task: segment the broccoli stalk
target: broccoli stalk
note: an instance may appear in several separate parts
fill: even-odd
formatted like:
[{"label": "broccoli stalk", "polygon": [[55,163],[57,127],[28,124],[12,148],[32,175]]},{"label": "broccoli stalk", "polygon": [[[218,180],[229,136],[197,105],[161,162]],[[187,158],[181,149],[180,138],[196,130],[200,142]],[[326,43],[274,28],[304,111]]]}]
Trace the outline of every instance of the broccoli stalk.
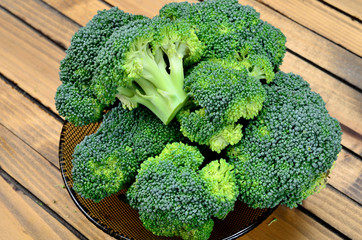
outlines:
[{"label": "broccoli stalk", "polygon": [[[187,98],[186,94],[182,89],[184,80],[183,65],[183,58],[185,55],[185,44],[175,43],[169,43],[167,47],[159,48],[156,51],[155,57],[153,54],[149,44],[143,44],[135,44],[134,51],[127,56],[129,64],[130,74],[132,74],[132,71],[138,71],[134,68],[141,67],[142,69],[142,73],[135,76],[134,84],[129,87],[119,87],[116,96],[123,104],[123,106],[129,109],[133,109],[139,103],[147,107],[166,124],[167,124],[173,119],[175,115],[183,106]],[[166,63],[162,54],[165,53],[170,63],[170,74],[166,70]],[[142,62],[136,62],[142,66],[137,66],[132,60],[138,61],[137,60],[142,58]]]},{"label": "broccoli stalk", "polygon": [[132,109],[141,104],[150,109],[164,124],[168,124],[175,116],[178,111],[183,107],[187,99],[187,95],[183,89],[184,79],[184,66],[198,61],[201,56],[203,48],[201,43],[198,39],[193,30],[191,25],[183,22],[172,22],[157,18],[150,20],[143,20],[137,21],[118,30],[111,36],[105,47],[97,57],[98,71],[92,85],[99,100],[105,104],[109,104],[113,102],[116,97],[121,101],[124,108]]}]

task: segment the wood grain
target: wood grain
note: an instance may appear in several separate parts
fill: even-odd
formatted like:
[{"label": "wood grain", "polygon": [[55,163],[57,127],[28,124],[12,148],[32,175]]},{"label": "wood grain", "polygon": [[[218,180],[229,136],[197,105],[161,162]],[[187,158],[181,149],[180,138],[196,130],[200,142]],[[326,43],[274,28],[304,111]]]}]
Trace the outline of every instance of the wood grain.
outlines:
[{"label": "wood grain", "polygon": [[362,1],[360,0],[342,0],[344,1],[338,0],[322,0],[327,3],[343,11],[360,20],[362,20]]},{"label": "wood grain", "polygon": [[[334,117],[341,123],[354,131],[360,136],[362,135],[362,121],[358,121],[362,118],[362,94],[356,90],[346,85],[334,78],[297,57],[287,52],[280,70],[286,72],[292,72],[302,76],[311,85],[311,89],[321,95],[323,99],[326,103],[326,107],[332,117]],[[343,136],[349,133],[347,132],[342,135],[342,144],[360,155],[362,154],[362,148],[361,139],[352,137],[346,138]]]},{"label": "wood grain", "polygon": [[313,32],[293,21],[260,3],[253,0],[241,0],[240,3],[245,5],[249,5],[255,8],[261,15],[261,19],[268,22],[282,31],[285,35],[287,39],[286,45],[289,49],[312,62],[341,78],[360,89],[362,89],[362,83],[361,79],[362,73],[362,60],[361,58]]},{"label": "wood grain", "polygon": [[243,236],[237,239],[240,240],[256,240],[293,239],[303,240],[316,239],[340,239],[338,236],[331,232],[327,229],[317,222],[310,221],[310,217],[304,214],[298,209],[290,209],[284,206],[280,206],[275,210],[271,216],[270,216],[254,230]]},{"label": "wood grain", "polygon": [[[139,14],[144,15],[148,17],[153,17],[159,13],[159,9],[160,9],[166,4],[172,2],[184,2],[187,0],[159,0],[155,1],[143,0],[106,0],[106,2],[123,10],[126,12],[129,12],[135,14]],[[193,3],[197,2],[198,1],[194,0],[192,1],[187,1]]]},{"label": "wood grain", "polygon": [[74,234],[57,220],[54,218],[35,202],[27,196],[17,190],[15,186],[12,186],[0,176],[0,239],[31,239],[46,240],[53,239],[51,240],[62,239],[78,239]]},{"label": "wood grain", "polygon": [[27,23],[53,40],[61,45],[62,47],[67,48],[69,47],[71,38],[76,31],[78,31],[79,27],[78,25],[74,24],[74,22],[66,18],[52,8],[46,4],[38,0],[29,0],[25,1],[19,0],[1,0],[1,6],[17,16]]},{"label": "wood grain", "polygon": [[342,150],[339,155],[334,167],[332,170],[328,180],[328,183],[332,185],[332,186],[345,194],[349,197],[357,202],[362,205],[362,163],[361,159],[356,158],[355,156],[344,150]]},{"label": "wood grain", "polygon": [[97,0],[86,0],[88,1],[80,0],[42,0],[65,15],[72,19],[79,24],[83,26],[89,21],[90,21],[97,12],[99,10],[109,9],[111,7],[104,2]]},{"label": "wood grain", "polygon": [[0,112],[5,113],[0,115],[0,123],[7,127],[12,132],[16,135],[21,137],[23,141],[34,149],[47,159],[52,162],[55,166],[59,166],[58,155],[59,140],[62,124],[44,111],[37,105],[32,102],[3,81],[0,81]]},{"label": "wood grain", "polygon": [[2,169],[14,178],[23,186],[36,196],[45,204],[56,212],[60,216],[85,236],[90,239],[113,239],[92,224],[78,209],[71,199],[66,189],[62,187],[64,183],[63,182],[58,168],[51,164],[43,157],[36,152],[2,125],[0,123],[0,156]]},{"label": "wood grain", "polygon": [[258,0],[274,9],[291,19],[313,31],[350,50],[359,56],[362,56],[362,25],[348,17],[339,13],[333,9],[316,0]]},{"label": "wood grain", "polygon": [[334,190],[328,186],[318,194],[313,195],[303,202],[303,206],[310,211],[320,218],[344,234],[352,239],[360,239],[362,233],[361,229],[362,223],[362,210],[361,206]]},{"label": "wood grain", "polygon": [[57,87],[60,85],[59,74],[59,65],[61,60],[65,55],[64,51],[57,47],[51,42],[3,10],[0,8],[0,72],[5,76],[13,81],[29,94],[40,101],[46,106],[56,112],[54,98]]}]

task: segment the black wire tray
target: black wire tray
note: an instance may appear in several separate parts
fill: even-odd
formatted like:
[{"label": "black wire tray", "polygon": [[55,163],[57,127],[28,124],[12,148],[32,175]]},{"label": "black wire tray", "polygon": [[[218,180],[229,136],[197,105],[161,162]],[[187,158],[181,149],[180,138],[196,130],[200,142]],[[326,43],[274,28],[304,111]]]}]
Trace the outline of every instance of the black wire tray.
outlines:
[{"label": "black wire tray", "polygon": [[[72,169],[72,156],[75,146],[83,140],[85,136],[95,133],[101,123],[90,124],[86,126],[78,127],[69,122],[65,122],[62,129],[59,147],[59,156],[61,173],[66,187],[73,201],[84,215],[94,224],[103,231],[117,239],[137,240],[160,239],[179,239],[177,238],[161,237],[153,235],[152,233],[144,228],[139,218],[138,212],[127,204],[125,200],[126,189],[120,191],[116,194],[107,197],[98,203],[96,203],[89,199],[85,199],[78,195],[73,189],[73,182],[71,173]],[[215,223],[210,239],[213,240],[219,239],[228,240],[235,239],[245,234],[257,226],[269,216],[276,208],[254,209],[237,200],[234,210],[228,214],[224,220],[214,219]]]}]

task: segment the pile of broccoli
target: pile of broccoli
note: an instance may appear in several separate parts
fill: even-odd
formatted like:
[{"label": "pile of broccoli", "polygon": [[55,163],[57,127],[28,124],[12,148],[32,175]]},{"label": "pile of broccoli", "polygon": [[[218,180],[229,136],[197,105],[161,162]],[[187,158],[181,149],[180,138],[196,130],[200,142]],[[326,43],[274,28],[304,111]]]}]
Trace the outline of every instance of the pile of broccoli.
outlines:
[{"label": "pile of broccoli", "polygon": [[60,67],[60,78],[62,82],[55,95],[57,111],[74,125],[81,126],[96,122],[102,122],[97,132],[85,138],[75,149],[73,156],[73,189],[82,196],[98,202],[108,196],[126,188],[129,205],[137,209],[145,228],[160,236],[178,236],[184,239],[209,239],[214,225],[214,218],[224,219],[234,208],[235,201],[239,200],[255,208],[270,208],[282,204],[294,208],[305,199],[325,186],[328,174],[341,149],[341,129],[337,120],[330,116],[321,97],[310,89],[309,84],[299,76],[279,70],[286,51],[286,38],[280,30],[261,20],[258,13],[251,7],[239,4],[237,0],[210,0],[193,4],[185,2],[166,4],[152,20],[144,16],[128,14],[115,7],[101,11],[74,35]]}]

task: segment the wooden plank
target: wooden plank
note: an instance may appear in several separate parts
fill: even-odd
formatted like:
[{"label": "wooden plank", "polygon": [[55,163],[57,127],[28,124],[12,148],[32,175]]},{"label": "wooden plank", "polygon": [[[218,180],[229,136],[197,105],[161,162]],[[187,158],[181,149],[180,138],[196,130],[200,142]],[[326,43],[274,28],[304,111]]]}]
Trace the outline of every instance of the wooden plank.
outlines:
[{"label": "wooden plank", "polygon": [[0,72],[20,86],[25,91],[40,101],[46,106],[56,112],[54,96],[57,88],[60,84],[58,69],[61,60],[65,55],[64,51],[57,47],[52,43],[3,10],[1,8],[0,13]]},{"label": "wooden plank", "polygon": [[[283,72],[292,72],[301,75],[306,81],[310,83],[312,90],[320,94],[326,103],[326,107],[331,116],[335,117],[341,123],[360,135],[362,135],[362,116],[362,108],[361,104],[362,100],[362,94],[356,90],[346,85],[320,70],[309,64],[292,54],[286,53],[281,69]],[[360,155],[362,154],[361,147],[361,140],[353,137],[345,138],[343,133],[342,138],[342,144]],[[348,132],[344,133],[348,135]]]},{"label": "wooden plank", "polygon": [[48,213],[40,206],[27,196],[17,190],[15,186],[12,186],[0,176],[0,239],[37,239],[41,240],[56,239],[78,239],[73,233]]},{"label": "wooden plank", "polygon": [[244,236],[237,239],[240,240],[257,240],[290,239],[306,240],[313,239],[341,239],[332,232],[297,209],[290,209],[284,206],[280,206],[262,223],[255,229],[250,232]]},{"label": "wooden plank", "polygon": [[362,57],[362,25],[349,17],[340,13],[318,1],[312,0],[256,0],[267,5],[286,16],[301,24],[336,43],[341,45],[358,55]]},{"label": "wooden plank", "polygon": [[362,1],[360,0],[342,0],[344,1],[338,0],[322,0],[325,2],[340,10],[341,10],[360,20],[362,20]]},{"label": "wooden plank", "polygon": [[339,155],[338,159],[335,164],[334,169],[332,170],[328,180],[328,183],[351,198],[357,202],[362,205],[362,160],[358,159],[353,155],[344,150],[342,150]]},{"label": "wooden plank", "polygon": [[361,228],[362,224],[362,210],[361,206],[331,188],[328,186],[318,194],[313,195],[303,202],[303,206],[310,211],[320,218],[344,234],[352,239],[358,239],[362,236],[362,232]]},{"label": "wooden plank", "polygon": [[97,12],[99,10],[109,9],[110,7],[109,5],[104,2],[97,0],[86,0],[88,1],[80,0],[43,0],[43,1],[64,14],[65,15],[72,19],[79,24],[84,26],[88,21],[90,21]]},{"label": "wooden plank", "polygon": [[12,13],[16,15],[36,29],[48,36],[53,40],[61,45],[62,47],[67,48],[69,47],[71,38],[73,34],[77,31],[79,27],[70,20],[66,18],[46,4],[38,0],[31,0],[27,1],[17,0],[1,0],[1,6],[5,8]]},{"label": "wooden plank", "polygon": [[0,111],[5,114],[0,114],[0,123],[7,127],[12,132],[16,135],[21,136],[22,140],[44,156],[46,158],[51,161],[55,166],[59,166],[58,155],[58,146],[62,124],[53,117],[50,116],[36,105],[15,90],[3,81],[0,81]]},{"label": "wooden plank", "polygon": [[[124,10],[125,12],[129,12],[135,14],[139,14],[144,15],[148,17],[153,17],[159,13],[159,9],[160,9],[166,4],[172,2],[184,2],[187,0],[160,0],[156,1],[142,0],[107,0],[105,1],[114,6],[118,6],[118,8]],[[198,1],[194,0],[190,0],[186,2],[195,3]]]},{"label": "wooden plank", "polygon": [[255,8],[261,15],[261,19],[268,22],[282,31],[286,35],[287,39],[286,46],[294,52],[341,78],[362,90],[362,83],[361,79],[362,73],[362,59],[350,52],[324,38],[274,11],[262,4],[253,0],[243,0],[239,2],[245,5],[249,5]]},{"label": "wooden plank", "polygon": [[92,224],[78,209],[71,199],[66,189],[63,188],[63,183],[59,169],[56,168],[40,155],[12,133],[1,124],[0,125],[0,156],[2,169],[14,178],[23,186],[36,196],[45,204],[63,218],[85,236],[90,239],[113,239]]},{"label": "wooden plank", "polygon": [[341,127],[343,132],[342,139],[342,143],[354,152],[360,156],[362,156],[362,135],[354,131],[348,127],[342,124],[341,123]]}]

